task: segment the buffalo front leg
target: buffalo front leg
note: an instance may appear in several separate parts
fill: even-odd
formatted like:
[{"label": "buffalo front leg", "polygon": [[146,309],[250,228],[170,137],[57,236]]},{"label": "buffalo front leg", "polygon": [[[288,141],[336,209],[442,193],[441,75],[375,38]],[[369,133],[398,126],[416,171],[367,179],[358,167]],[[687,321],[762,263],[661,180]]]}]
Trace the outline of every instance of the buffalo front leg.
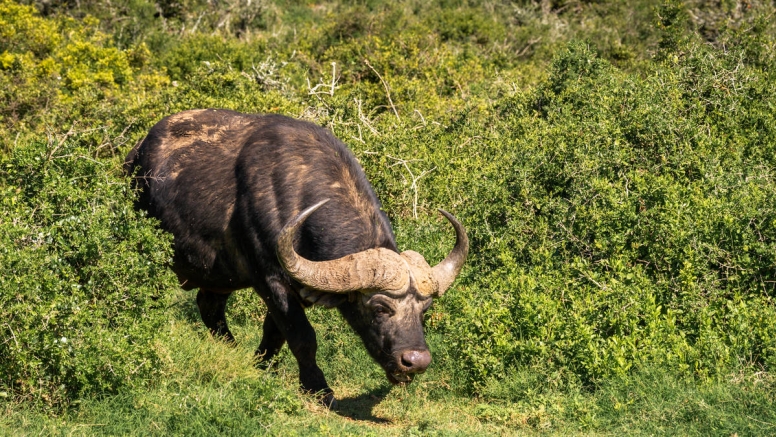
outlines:
[{"label": "buffalo front leg", "polygon": [[289,348],[298,362],[300,383],[301,389],[308,393],[317,394],[324,405],[332,409],[337,408],[333,393],[316,361],[317,343],[315,331],[307,318],[303,307],[293,294],[292,289],[280,280],[269,279],[267,283],[267,291],[269,296],[265,299],[269,310],[268,314],[274,322],[275,326],[288,343]]},{"label": "buffalo front leg", "polygon": [[271,364],[273,359],[279,352],[285,342],[283,335],[277,326],[271,315],[268,313],[265,317],[263,324],[263,334],[261,342],[256,352],[256,356],[261,367],[266,368]]},{"label": "buffalo front leg", "polygon": [[234,342],[234,338],[228,327],[225,316],[225,310],[228,298],[231,293],[226,294],[211,291],[204,289],[199,289],[196,300],[202,320],[209,329],[212,335],[228,342]]}]

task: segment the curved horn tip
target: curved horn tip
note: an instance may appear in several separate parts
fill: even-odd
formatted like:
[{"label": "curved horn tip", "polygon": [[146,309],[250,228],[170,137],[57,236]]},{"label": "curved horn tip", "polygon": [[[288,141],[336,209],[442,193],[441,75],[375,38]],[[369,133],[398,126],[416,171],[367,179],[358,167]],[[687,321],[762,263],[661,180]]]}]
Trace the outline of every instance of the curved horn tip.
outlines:
[{"label": "curved horn tip", "polygon": [[462,242],[465,243],[467,247],[467,253],[468,251],[468,237],[466,233],[462,223],[454,216],[448,212],[440,208],[438,211],[447,218],[448,221],[452,224],[456,231],[457,237],[463,237],[464,241]]},{"label": "curved horn tip", "polygon": [[455,229],[456,235],[456,242],[454,247],[445,259],[437,265],[432,268],[432,271],[439,284],[439,288],[435,296],[440,298],[452,284],[462,268],[468,254],[469,246],[468,237],[462,224],[451,214],[439,208],[439,212],[445,216]]},{"label": "curved horn tip", "polygon": [[287,231],[295,228],[299,224],[304,221],[308,217],[319,208],[331,199],[327,198],[309,207],[300,213],[295,217],[286,223],[281,230],[280,235],[284,235]]},{"label": "curved horn tip", "polygon": [[327,198],[309,207],[300,213],[284,225],[279,234],[277,251],[280,256],[281,262],[286,262],[296,257],[296,254],[293,249],[293,240],[296,229],[303,221],[319,208],[331,199]]},{"label": "curved horn tip", "polygon": [[452,214],[448,212],[443,209],[439,208],[438,211],[448,219],[448,220],[458,222],[458,220]]},{"label": "curved horn tip", "polygon": [[303,220],[305,219],[315,211],[329,201],[330,201],[330,198],[326,198],[311,206],[306,209],[300,213],[295,221],[299,220]]}]

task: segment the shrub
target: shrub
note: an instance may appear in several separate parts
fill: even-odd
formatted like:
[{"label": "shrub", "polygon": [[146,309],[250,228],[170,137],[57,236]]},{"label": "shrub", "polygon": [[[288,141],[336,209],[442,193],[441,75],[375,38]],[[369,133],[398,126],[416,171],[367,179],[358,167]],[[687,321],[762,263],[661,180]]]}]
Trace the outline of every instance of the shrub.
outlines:
[{"label": "shrub", "polygon": [[17,398],[31,399],[52,406],[61,406],[83,395],[113,393],[123,387],[143,385],[157,370],[157,358],[153,343],[165,320],[164,312],[168,300],[164,290],[176,283],[166,266],[171,257],[170,238],[159,231],[153,222],[134,210],[131,204],[134,194],[114,163],[95,161],[92,151],[76,145],[71,137],[18,145],[2,163],[0,176],[0,265],[4,266],[0,280],[0,317],[3,321],[0,345],[0,386]]},{"label": "shrub", "polygon": [[[767,321],[775,318],[774,287],[776,216],[771,146],[776,140],[774,113],[760,109],[775,104],[769,75],[748,67],[740,52],[721,52],[702,45],[683,45],[684,55],[671,64],[656,64],[648,77],[622,73],[581,44],[573,44],[556,59],[549,80],[533,92],[501,101],[486,122],[488,139],[460,152],[477,158],[466,164],[470,178],[454,188],[441,180],[426,183],[450,187],[430,193],[469,192],[476,201],[463,206],[473,239],[472,273],[466,276],[463,287],[446,304],[448,316],[443,325],[454,356],[467,364],[460,368],[474,385],[490,377],[502,377],[508,367],[534,366],[573,375],[588,383],[643,365],[662,365],[703,377],[726,371],[744,361],[768,368],[776,364],[776,330]],[[465,124],[453,136],[474,136],[473,129]]]}]

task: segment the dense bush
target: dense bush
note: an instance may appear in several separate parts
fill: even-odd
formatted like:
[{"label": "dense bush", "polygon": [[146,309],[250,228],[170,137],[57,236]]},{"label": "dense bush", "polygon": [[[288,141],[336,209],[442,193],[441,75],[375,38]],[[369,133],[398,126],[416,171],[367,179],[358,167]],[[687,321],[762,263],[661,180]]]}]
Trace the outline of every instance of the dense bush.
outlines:
[{"label": "dense bush", "polygon": [[[701,45],[684,45],[685,54],[673,62],[653,65],[651,74],[645,77],[620,72],[581,44],[572,45],[556,59],[549,79],[534,91],[499,102],[483,124],[490,127],[476,150],[462,150],[463,155],[478,153],[494,163],[476,172],[477,161],[470,161],[468,175],[478,175],[449,190],[470,192],[477,201],[465,207],[478,253],[465,288],[448,307],[447,335],[472,382],[487,376],[503,376],[509,367],[527,365],[563,371],[588,381],[626,372],[634,366],[664,364],[679,371],[705,375],[723,372],[743,362],[771,368],[776,362],[774,287],[776,219],[772,148],[776,141],[774,106],[774,84],[767,71],[752,68],[740,51],[721,52]],[[477,128],[464,127],[461,136],[475,135]]]},{"label": "dense bush", "polygon": [[108,168],[109,163],[94,160],[92,151],[76,145],[73,138],[61,138],[48,142],[44,141],[18,145],[2,163],[0,174],[0,264],[3,268],[0,284],[0,317],[3,327],[0,345],[0,385],[18,395],[55,404],[92,393],[111,393],[126,385],[142,385],[158,370],[154,341],[165,320],[164,311],[169,299],[164,290],[175,283],[166,267],[171,255],[169,238],[156,229],[154,223],[132,209],[133,193],[125,179]]},{"label": "dense bush", "polygon": [[[124,386],[143,385],[158,371],[155,341],[165,319],[164,311],[169,300],[165,289],[175,283],[166,267],[171,255],[170,238],[162,234],[151,221],[132,208],[134,196],[115,159],[100,159],[115,154],[115,146],[123,141],[119,133],[107,134],[109,123],[100,124],[78,119],[77,106],[101,100],[111,101],[111,94],[125,88],[133,75],[130,52],[105,46],[105,36],[71,20],[55,21],[38,18],[33,9],[4,1],[0,6],[3,33],[0,77],[6,104],[0,114],[5,154],[0,161],[0,286],[0,317],[3,321],[0,348],[0,386],[3,393],[53,406],[63,405],[86,394],[114,393]],[[60,130],[47,123],[64,117],[69,117],[68,129]],[[69,115],[56,111],[54,117],[46,111],[65,107],[72,111]]]}]

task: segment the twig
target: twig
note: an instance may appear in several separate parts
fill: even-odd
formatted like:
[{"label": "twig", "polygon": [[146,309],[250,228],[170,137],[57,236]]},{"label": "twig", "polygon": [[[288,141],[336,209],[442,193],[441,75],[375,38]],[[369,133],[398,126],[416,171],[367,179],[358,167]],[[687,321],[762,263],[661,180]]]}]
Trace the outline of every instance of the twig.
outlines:
[{"label": "twig", "polygon": [[401,119],[391,98],[389,89],[388,85],[383,78],[375,68],[371,65],[369,61],[365,59],[364,61],[367,66],[377,75],[383,85],[386,92],[387,97],[391,107],[398,121],[401,122]]},{"label": "twig", "polygon": [[225,29],[228,33],[230,29],[231,19],[231,10],[228,10],[224,17],[223,18],[218,24],[216,27],[216,30],[214,30],[213,35],[215,35],[216,31],[220,29],[225,26],[226,24]]},{"label": "twig", "polygon": [[141,367],[145,365],[148,360],[149,359],[144,359],[143,361],[130,372],[130,374],[135,374]]},{"label": "twig", "polygon": [[[133,125],[134,125],[135,119],[133,118],[128,125],[124,128],[120,134],[114,137],[112,141],[109,139],[103,142],[102,144],[95,148],[94,152],[96,153],[103,148],[107,146],[112,146],[115,141],[116,146],[111,148],[111,154],[121,145],[126,144],[126,137],[124,136]],[[119,138],[125,139],[119,144],[118,142]]]},{"label": "twig", "polygon": [[516,54],[516,57],[521,57],[526,54],[528,50],[530,50],[536,43],[540,42],[542,38],[538,37],[539,38],[532,39],[528,41],[525,47]]},{"label": "twig", "polygon": [[[358,116],[360,121],[371,131],[374,136],[380,136],[379,132],[371,125],[369,118],[364,115],[362,109],[362,102],[359,98],[354,98],[354,102],[357,104]],[[360,133],[360,127],[359,130]]]},{"label": "twig", "polygon": [[419,115],[424,126],[428,125],[427,124],[425,119],[421,112],[418,110],[416,109],[413,111]]},{"label": "twig", "polygon": [[751,420],[767,425],[770,427],[776,427],[776,424],[763,421],[756,419],[747,415],[746,417]]},{"label": "twig", "polygon": [[358,138],[355,138],[357,137],[351,135],[351,138],[360,142],[363,144],[366,144],[364,140],[363,139],[361,126],[360,124],[356,124],[356,126],[358,130]]},{"label": "twig", "polygon": [[197,20],[192,28],[189,32],[191,33],[189,34],[194,34],[196,31],[201,21],[205,14],[205,12],[202,12],[199,16]]},{"label": "twig", "polygon": [[583,277],[587,279],[593,283],[597,286],[602,290],[604,291],[608,291],[608,288],[604,285],[603,285],[594,279],[593,279],[591,275],[590,275],[585,272],[579,272],[582,273]]},{"label": "twig", "polygon": [[[327,94],[333,97],[336,84],[338,80],[336,73],[336,62],[332,62],[332,75],[331,84],[326,84],[322,81],[314,87],[312,87],[309,78],[307,78],[308,91],[308,95],[312,95]],[[329,90],[319,91],[317,90],[321,87],[329,87]]]},{"label": "twig", "polygon": [[8,327],[9,330],[14,341],[18,350],[19,347],[19,344],[14,332],[13,331],[10,325],[11,324],[5,323],[5,326]]},{"label": "twig", "polygon": [[410,188],[414,191],[413,202],[413,217],[417,219],[417,215],[418,191],[418,181],[423,177],[436,169],[436,167],[429,170],[424,170],[416,177],[413,173],[408,165],[409,160],[398,158],[393,157],[389,155],[386,155],[387,157],[398,162],[388,167],[391,167],[401,164],[408,172],[412,181]]},{"label": "twig", "polygon": [[414,112],[415,113],[420,117],[422,124],[419,124],[414,127],[413,126],[413,130],[417,130],[422,129],[427,126],[427,123],[421,112],[419,110],[415,109]]},{"label": "twig", "polygon": [[[67,133],[64,134],[62,138],[50,151],[46,159],[47,164],[52,158],[54,154],[65,142],[74,132],[74,126],[71,126]],[[54,143],[50,137],[49,142]]]},{"label": "twig", "polygon": [[[285,61],[281,61],[279,65],[273,61],[271,56],[268,56],[265,61],[261,62],[258,66],[252,65],[253,75],[243,72],[242,74],[245,76],[254,80],[266,89],[275,88],[283,89],[288,79],[275,79],[276,76],[279,69],[285,67],[288,63]],[[308,80],[308,87],[309,85],[309,78]]]}]

